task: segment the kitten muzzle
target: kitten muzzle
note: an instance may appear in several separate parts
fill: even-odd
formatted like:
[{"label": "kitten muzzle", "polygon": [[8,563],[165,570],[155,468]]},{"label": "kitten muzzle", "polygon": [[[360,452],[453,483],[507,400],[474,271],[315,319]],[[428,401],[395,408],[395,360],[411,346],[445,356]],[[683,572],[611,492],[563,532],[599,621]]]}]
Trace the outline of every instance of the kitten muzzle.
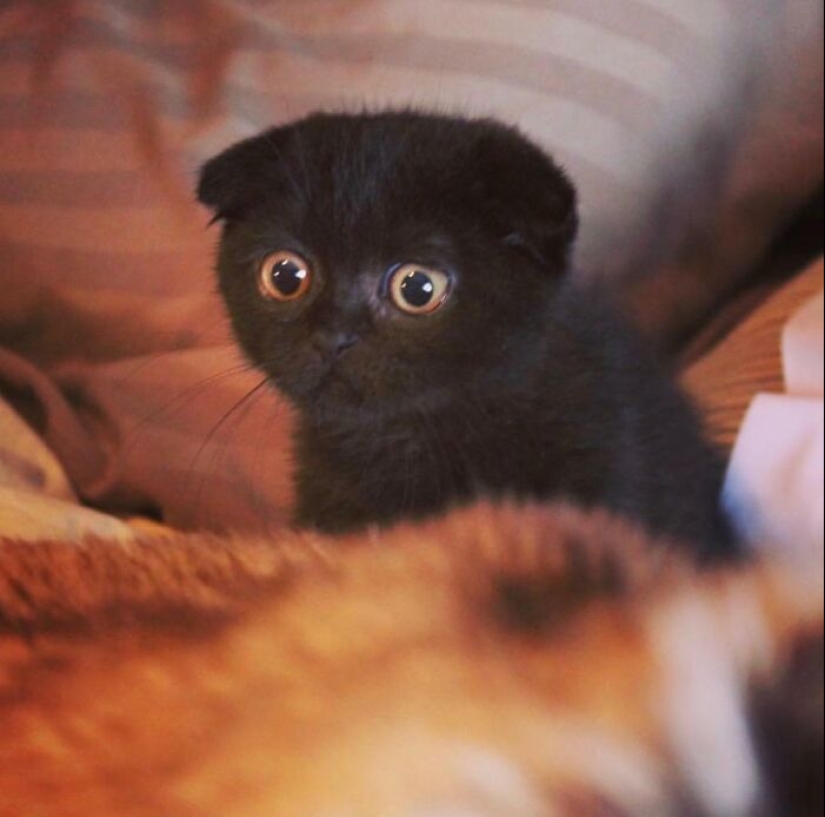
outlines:
[{"label": "kitten muzzle", "polygon": [[317,338],[313,342],[313,347],[324,360],[338,360],[349,350],[359,343],[360,338],[356,333],[348,332],[336,332],[334,333]]}]

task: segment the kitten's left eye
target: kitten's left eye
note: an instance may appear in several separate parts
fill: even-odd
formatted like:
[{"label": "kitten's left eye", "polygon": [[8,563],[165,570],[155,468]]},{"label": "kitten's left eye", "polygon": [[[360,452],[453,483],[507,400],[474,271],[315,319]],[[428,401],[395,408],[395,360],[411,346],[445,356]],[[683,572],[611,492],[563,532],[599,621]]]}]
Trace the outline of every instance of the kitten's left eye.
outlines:
[{"label": "kitten's left eye", "polygon": [[452,280],[446,273],[417,265],[403,265],[393,272],[390,280],[389,295],[394,305],[402,311],[412,315],[424,315],[433,313],[443,305],[450,293]]}]

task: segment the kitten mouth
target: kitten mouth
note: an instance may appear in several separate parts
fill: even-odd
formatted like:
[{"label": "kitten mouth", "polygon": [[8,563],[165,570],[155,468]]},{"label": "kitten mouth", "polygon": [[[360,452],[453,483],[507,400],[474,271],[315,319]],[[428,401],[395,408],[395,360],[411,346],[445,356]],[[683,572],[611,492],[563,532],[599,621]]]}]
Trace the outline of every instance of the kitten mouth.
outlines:
[{"label": "kitten mouth", "polygon": [[329,383],[339,384],[353,388],[355,388],[350,378],[336,368],[332,368],[324,375],[321,381],[322,386]]},{"label": "kitten mouth", "polygon": [[311,408],[320,401],[325,403],[336,402],[344,403],[361,402],[361,391],[352,380],[333,367],[308,367],[297,373],[286,375],[282,373],[269,372],[269,378],[274,387],[296,404],[300,408]]},{"label": "kitten mouth", "polygon": [[320,372],[316,382],[308,395],[310,398],[329,397],[340,400],[355,400],[359,401],[363,398],[362,391],[354,381],[337,366],[331,366],[324,371]]}]

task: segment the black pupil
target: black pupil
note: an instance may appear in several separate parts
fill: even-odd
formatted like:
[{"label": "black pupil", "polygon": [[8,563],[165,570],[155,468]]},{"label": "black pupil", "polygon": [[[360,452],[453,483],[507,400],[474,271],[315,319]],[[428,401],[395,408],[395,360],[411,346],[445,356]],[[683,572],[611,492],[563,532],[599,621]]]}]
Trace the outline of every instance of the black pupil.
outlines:
[{"label": "black pupil", "polygon": [[292,297],[299,293],[307,276],[307,270],[292,260],[285,259],[274,266],[272,272],[272,281],[276,289],[285,297]]},{"label": "black pupil", "polygon": [[422,308],[430,304],[435,293],[435,287],[430,277],[422,271],[416,271],[407,276],[401,286],[401,292],[405,301],[410,305],[416,308]]}]

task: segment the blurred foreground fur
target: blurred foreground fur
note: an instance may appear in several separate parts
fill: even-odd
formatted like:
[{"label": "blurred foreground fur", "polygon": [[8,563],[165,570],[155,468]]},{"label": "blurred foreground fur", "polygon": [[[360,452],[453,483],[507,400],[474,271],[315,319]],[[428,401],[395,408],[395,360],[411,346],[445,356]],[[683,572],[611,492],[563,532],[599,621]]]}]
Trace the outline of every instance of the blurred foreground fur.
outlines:
[{"label": "blurred foreground fur", "polygon": [[483,506],[436,523],[333,543],[313,536],[285,534],[278,543],[189,536],[136,544],[0,543],[0,814],[5,815],[270,815],[326,817],[462,816],[501,817],[819,817],[822,813],[822,590],[765,565],[700,575],[679,556],[602,514],[582,514],[568,508],[498,509]]}]

